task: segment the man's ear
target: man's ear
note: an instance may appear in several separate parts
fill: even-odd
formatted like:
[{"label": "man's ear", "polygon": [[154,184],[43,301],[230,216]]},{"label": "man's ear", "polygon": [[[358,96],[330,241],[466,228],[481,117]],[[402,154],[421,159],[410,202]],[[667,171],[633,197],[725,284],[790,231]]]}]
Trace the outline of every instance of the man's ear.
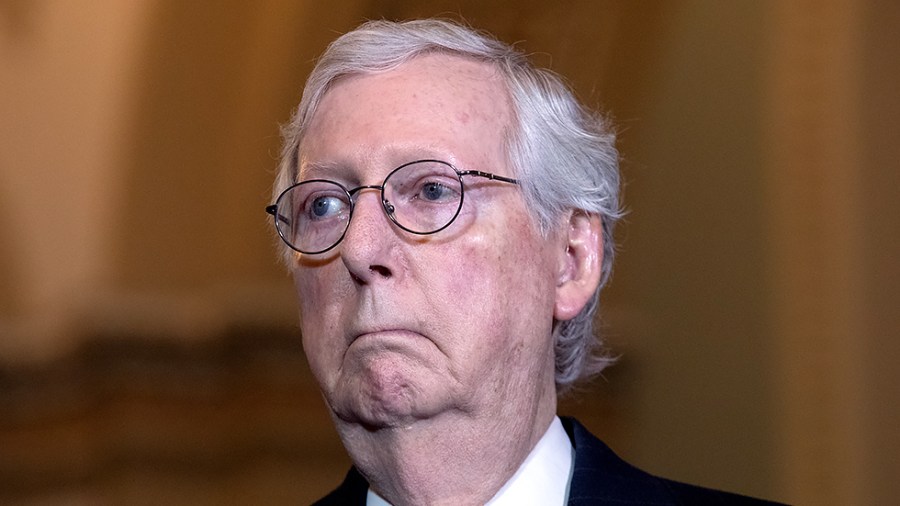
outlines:
[{"label": "man's ear", "polygon": [[600,283],[603,252],[602,224],[599,216],[581,211],[573,211],[569,218],[559,252],[558,273],[554,314],[555,320],[568,320],[573,318],[583,309],[595,292]]}]

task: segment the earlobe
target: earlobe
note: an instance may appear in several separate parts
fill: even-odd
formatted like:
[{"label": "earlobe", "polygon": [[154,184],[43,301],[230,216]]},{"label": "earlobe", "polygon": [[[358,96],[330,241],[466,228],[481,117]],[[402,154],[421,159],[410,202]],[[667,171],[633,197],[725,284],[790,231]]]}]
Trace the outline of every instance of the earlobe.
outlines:
[{"label": "earlobe", "polygon": [[554,313],[555,320],[568,320],[575,317],[583,308],[594,294],[600,282],[603,251],[602,224],[599,216],[575,210],[569,217],[559,257],[559,266]]}]

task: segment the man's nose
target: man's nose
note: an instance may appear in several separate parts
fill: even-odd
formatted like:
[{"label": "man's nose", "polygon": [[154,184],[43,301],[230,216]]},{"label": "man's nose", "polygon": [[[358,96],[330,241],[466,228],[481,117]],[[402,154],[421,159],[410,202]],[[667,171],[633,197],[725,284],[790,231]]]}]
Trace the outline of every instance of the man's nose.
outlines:
[{"label": "man's nose", "polygon": [[395,275],[397,266],[396,259],[397,233],[382,204],[382,193],[376,188],[365,188],[355,195],[355,202],[350,223],[340,247],[342,261],[355,279],[366,285],[380,278],[389,278]]}]

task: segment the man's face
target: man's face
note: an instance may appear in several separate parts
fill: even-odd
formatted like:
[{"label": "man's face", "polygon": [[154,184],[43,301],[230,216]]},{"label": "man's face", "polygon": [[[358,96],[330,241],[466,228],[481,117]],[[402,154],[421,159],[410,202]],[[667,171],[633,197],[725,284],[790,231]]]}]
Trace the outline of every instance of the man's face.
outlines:
[{"label": "man's face", "polygon": [[[373,427],[404,427],[416,420],[445,415],[479,417],[496,421],[501,413],[524,413],[555,406],[551,333],[559,252],[566,247],[558,238],[545,239],[535,230],[516,185],[464,176],[465,196],[462,212],[450,227],[434,235],[416,236],[397,228],[382,210],[377,189],[359,192],[351,224],[341,244],[321,255],[297,255],[293,270],[301,308],[303,345],[312,370],[339,422],[360,423]],[[504,136],[511,118],[507,94],[496,71],[485,64],[453,56],[435,54],[418,57],[389,72],[348,77],[339,81],[328,91],[313,118],[300,149],[300,179],[327,178],[351,187],[380,184],[393,167],[425,158],[445,160],[461,170],[471,169],[515,177],[505,157]]]}]

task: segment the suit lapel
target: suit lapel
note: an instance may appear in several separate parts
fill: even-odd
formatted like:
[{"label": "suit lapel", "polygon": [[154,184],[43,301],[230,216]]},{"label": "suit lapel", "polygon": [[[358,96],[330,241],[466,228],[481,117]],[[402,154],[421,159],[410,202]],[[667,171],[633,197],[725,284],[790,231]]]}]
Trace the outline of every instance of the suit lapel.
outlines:
[{"label": "suit lapel", "polygon": [[621,459],[601,441],[589,433],[586,428],[574,419],[563,417],[562,421],[575,449],[575,460],[568,502],[569,506],[641,504],[672,504],[671,495],[664,483],[659,479],[632,466]]}]

